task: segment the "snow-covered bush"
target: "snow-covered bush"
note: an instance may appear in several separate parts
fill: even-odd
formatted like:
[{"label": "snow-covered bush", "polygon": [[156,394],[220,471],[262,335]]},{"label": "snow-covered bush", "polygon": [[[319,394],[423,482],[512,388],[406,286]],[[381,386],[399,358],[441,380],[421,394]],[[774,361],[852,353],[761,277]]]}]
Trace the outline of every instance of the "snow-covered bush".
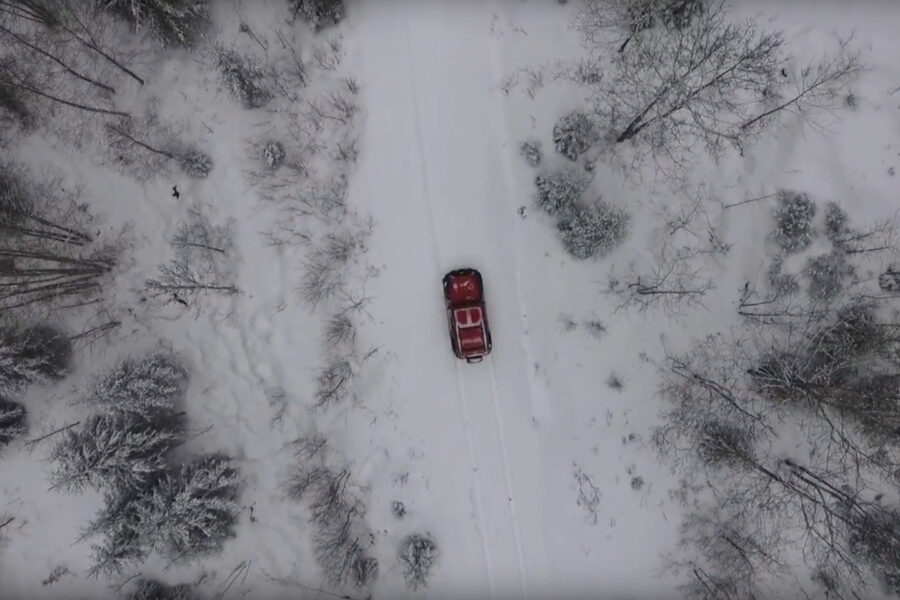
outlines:
[{"label": "snow-covered bush", "polygon": [[779,193],[779,207],[775,213],[776,226],[772,236],[775,242],[783,249],[788,252],[795,252],[805,248],[812,242],[812,221],[816,213],[816,206],[807,194],[782,189]]},{"label": "snow-covered bush", "polygon": [[880,289],[891,292],[895,292],[900,291],[900,271],[894,266],[890,266],[887,270],[879,275],[878,282]]},{"label": "snow-covered bush", "polygon": [[827,301],[836,297],[844,287],[844,280],[853,274],[854,268],[847,262],[845,253],[837,249],[832,252],[809,259],[804,271],[809,280],[808,289],[809,296],[813,299]]},{"label": "snow-covered bush", "polygon": [[355,339],[356,331],[354,323],[346,313],[340,313],[333,316],[326,325],[325,338],[332,348],[351,345]]},{"label": "snow-covered bush", "polygon": [[400,548],[398,557],[403,569],[403,574],[408,586],[414,590],[426,586],[431,570],[437,560],[437,547],[433,540],[427,535],[413,534],[404,539]]},{"label": "snow-covered bush", "polygon": [[0,141],[5,140],[5,136],[12,133],[17,129],[28,130],[34,125],[34,116],[26,103],[24,95],[16,87],[0,83]]},{"label": "snow-covered bush", "polygon": [[0,448],[6,445],[14,439],[22,436],[27,432],[26,411],[25,407],[20,403],[0,397]]},{"label": "snow-covered bush", "polygon": [[574,161],[593,144],[598,140],[595,125],[589,116],[583,112],[576,110],[562,117],[555,125],[553,129],[553,140],[557,151],[567,158]]},{"label": "snow-covered bush", "polygon": [[768,288],[774,293],[775,297],[782,298],[793,295],[800,290],[800,286],[795,275],[783,272],[783,257],[779,256],[772,261],[767,272]]},{"label": "snow-covered bush", "polygon": [[519,146],[520,154],[527,164],[533,167],[537,167],[541,163],[542,155],[541,144],[540,140],[530,139],[521,142]]},{"label": "snow-covered bush", "polygon": [[220,81],[228,90],[231,95],[246,109],[261,108],[271,100],[271,93],[263,85],[265,74],[256,64],[249,59],[242,56],[235,50],[219,46],[215,52],[215,64],[218,71]]},{"label": "snow-covered bush", "polygon": [[189,151],[182,155],[178,159],[178,163],[182,171],[190,177],[198,179],[203,179],[208,176],[213,166],[212,159],[206,154],[202,152],[194,150],[195,151]]},{"label": "snow-covered bush", "polygon": [[109,414],[117,413],[132,414],[151,421],[157,420],[161,416],[170,416],[175,413],[187,387],[189,374],[177,356],[166,352],[155,352],[138,358],[132,357],[121,360],[114,368],[96,379],[90,389],[87,401]]},{"label": "snow-covered bush", "polygon": [[300,290],[302,297],[314,308],[321,302],[333,296],[341,287],[344,267],[356,256],[365,250],[365,241],[368,231],[364,229],[345,229],[328,235],[310,251],[309,257],[302,266]]},{"label": "snow-covered bush", "polygon": [[195,595],[192,588],[189,584],[180,584],[173,586],[168,585],[157,580],[145,578],[139,578],[133,586],[125,600],[194,600],[199,597]]},{"label": "snow-covered bush", "polygon": [[278,168],[284,161],[286,154],[283,145],[278,140],[267,140],[262,146],[260,152],[262,160],[268,169],[273,170]]},{"label": "snow-covered bush", "polygon": [[87,420],[82,428],[67,431],[50,453],[50,459],[56,463],[56,467],[50,478],[54,486],[66,490],[79,492],[88,487],[114,489],[137,489],[149,486],[167,467],[167,454],[183,440],[176,431],[159,429],[147,421],[131,416],[95,415]]},{"label": "snow-covered bush", "polygon": [[177,474],[166,473],[140,500],[137,508],[142,526],[141,535],[148,546],[166,558],[182,560],[208,555],[219,551],[226,540],[233,536],[233,530],[240,508],[236,500],[241,481],[239,473],[229,457],[219,454],[213,454],[201,458],[183,466]]},{"label": "snow-covered bush", "polygon": [[316,389],[314,395],[317,407],[325,407],[343,403],[352,396],[352,380],[354,373],[350,361],[343,357],[335,356],[322,367],[316,378]]},{"label": "snow-covered bush", "polygon": [[207,22],[208,18],[207,0],[94,0],[95,4],[124,16],[138,31],[144,28],[148,29],[153,35],[164,43],[186,46],[191,46]]},{"label": "snow-covered bush", "polygon": [[535,183],[537,191],[533,197],[537,206],[551,216],[562,216],[572,211],[581,198],[582,193],[587,189],[590,183],[590,178],[581,170],[569,167],[557,170],[547,171],[536,176]]},{"label": "snow-covered bush", "polygon": [[307,464],[322,446],[317,443],[310,454],[307,443],[298,453],[298,458],[306,460],[295,473],[288,487],[289,496],[297,500],[309,498],[311,516],[310,521],[314,527],[313,538],[313,552],[329,583],[338,587],[343,586],[348,580],[358,587],[364,587],[374,582],[378,574],[378,560],[365,554],[364,548],[369,532],[364,520],[365,508],[361,501],[350,492],[350,473],[346,470],[337,472],[323,466],[314,467]]},{"label": "snow-covered bush", "polygon": [[289,0],[290,8],[294,17],[300,16],[304,20],[317,32],[325,25],[339,23],[344,16],[345,9],[343,0]]},{"label": "snow-covered bush", "polygon": [[0,323],[0,394],[11,395],[34,383],[47,383],[58,380],[66,375],[71,354],[71,347],[69,339],[55,328],[45,325],[23,327],[8,320]]},{"label": "snow-covered bush", "polygon": [[848,233],[849,229],[847,224],[848,216],[846,212],[835,202],[828,202],[825,208],[825,232],[828,239],[835,243]]},{"label": "snow-covered bush", "polygon": [[697,431],[697,441],[696,445],[698,456],[704,464],[714,467],[721,466],[738,466],[743,458],[752,456],[752,439],[746,429],[723,422],[717,421],[709,421],[699,427]]},{"label": "snow-covered bush", "polygon": [[557,225],[559,235],[567,252],[579,260],[605,255],[624,241],[627,234],[630,219],[626,213],[599,200],[594,207],[579,207],[562,218]]}]

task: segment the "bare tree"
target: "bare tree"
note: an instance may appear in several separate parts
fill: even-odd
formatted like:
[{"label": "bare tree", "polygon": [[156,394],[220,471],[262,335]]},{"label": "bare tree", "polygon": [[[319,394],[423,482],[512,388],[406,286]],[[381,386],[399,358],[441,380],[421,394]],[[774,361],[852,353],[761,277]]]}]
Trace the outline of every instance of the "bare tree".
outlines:
[{"label": "bare tree", "polygon": [[[651,27],[646,21],[658,13],[652,2],[612,2],[629,7],[647,4],[650,8],[636,20],[631,16],[628,50],[613,54],[611,67],[600,81],[589,85],[598,122],[610,124],[609,140],[619,144],[633,139],[638,144],[639,156],[650,155],[669,175],[688,164],[699,142],[715,157],[721,156],[728,144],[739,150],[782,112],[792,110],[809,118],[812,111],[829,107],[831,101],[860,69],[859,60],[842,45],[834,58],[805,67],[796,82],[797,92],[784,94],[782,90],[787,81],[781,74],[785,59],[781,33],[761,31],[753,20],[735,22],[727,15],[724,0],[696,3],[676,27]],[[598,8],[609,2],[588,2],[589,10],[582,12],[579,24],[587,43],[598,51],[597,60],[605,48],[604,33],[611,27],[620,29],[621,17],[601,18]]]},{"label": "bare tree", "polygon": [[[21,26],[29,25],[45,30],[54,41],[65,43],[67,48],[72,47],[79,51],[98,57],[142,85],[145,81],[125,64],[128,58],[122,58],[122,51],[112,43],[112,36],[108,35],[109,21],[98,8],[98,2],[80,2],[69,0],[56,0],[52,2],[44,2],[37,0],[0,0],[0,15],[5,16],[8,20]],[[54,56],[61,57],[61,53]]]},{"label": "bare tree", "polygon": [[115,249],[98,244],[83,226],[89,217],[77,201],[79,193],[59,194],[59,181],[37,183],[27,171],[14,164],[0,165],[0,233],[4,234],[0,242],[0,305],[7,309],[18,308],[38,303],[48,303],[59,306],[62,300],[76,299],[74,307],[97,298],[105,278],[115,266]]},{"label": "bare tree", "polygon": [[[898,467],[900,408],[896,387],[898,374],[893,356],[899,340],[896,325],[879,321],[871,306],[851,305],[824,320],[822,314],[796,321],[793,325],[764,325],[736,337],[712,336],[682,355],[667,355],[660,392],[671,403],[655,439],[661,451],[682,471],[697,474],[713,489],[712,504],[704,505],[682,532],[686,545],[700,550],[702,558],[679,562],[681,568],[692,574],[692,591],[702,598],[748,598],[738,592],[760,585],[757,574],[779,572],[796,575],[785,558],[798,549],[809,568],[814,569],[816,584],[840,594],[862,593],[870,587],[869,567],[889,577],[884,556],[890,556],[892,546],[900,547],[900,529],[887,526],[889,513],[878,505],[877,482],[894,477]],[[714,513],[739,526],[722,538],[722,524],[706,519]],[[712,593],[718,585],[731,586],[728,593]],[[785,436],[790,436],[792,450],[781,449]]]},{"label": "bare tree", "polygon": [[29,61],[8,53],[0,57],[0,85],[34,97],[45,102],[48,107],[62,107],[75,110],[95,116],[99,115],[114,116],[129,118],[129,114],[101,104],[82,100],[80,94],[64,90],[59,90],[59,82],[53,78],[52,73],[36,68],[34,61]]},{"label": "bare tree", "polygon": [[711,273],[717,266],[717,256],[726,254],[731,247],[720,239],[703,206],[704,200],[701,189],[690,204],[676,211],[668,211],[663,217],[663,224],[653,232],[649,245],[651,256],[645,267],[641,268],[632,265],[628,274],[621,278],[612,276],[609,291],[618,295],[621,299],[618,310],[634,306],[642,311],[656,306],[672,315],[693,306],[703,306],[703,298],[714,286]]},{"label": "bare tree", "polygon": [[107,154],[122,171],[140,180],[144,180],[157,174],[170,161],[177,163],[184,173],[195,178],[205,178],[212,166],[211,160],[207,155],[190,148],[178,140],[172,125],[161,122],[155,110],[151,109],[140,119],[122,119],[118,122],[107,122],[104,127],[107,134]]},{"label": "bare tree", "polygon": [[159,267],[159,277],[147,280],[146,284],[151,293],[157,296],[167,296],[170,301],[176,301],[188,306],[191,301],[196,301],[199,295],[207,293],[220,293],[233,294],[239,291],[234,284],[229,254],[231,250],[231,231],[230,226],[213,225],[203,213],[194,209],[187,220],[180,223],[171,241],[171,245],[175,253],[175,257]]},{"label": "bare tree", "polygon": [[820,112],[830,112],[835,108],[836,100],[843,97],[847,87],[864,69],[858,53],[851,51],[849,47],[852,38],[840,41],[838,50],[820,62],[813,61],[802,65],[798,73],[789,73],[785,70],[787,82],[776,96],[767,99],[767,107],[741,124],[740,131],[745,132],[764,129],[788,114],[802,117],[808,122],[813,122],[813,115]]}]

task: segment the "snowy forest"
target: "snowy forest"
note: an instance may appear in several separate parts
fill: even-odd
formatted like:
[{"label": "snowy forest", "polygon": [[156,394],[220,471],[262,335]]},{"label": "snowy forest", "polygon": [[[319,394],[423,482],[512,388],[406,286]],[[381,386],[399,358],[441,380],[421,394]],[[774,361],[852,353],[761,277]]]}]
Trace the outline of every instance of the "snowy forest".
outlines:
[{"label": "snowy forest", "polygon": [[[553,598],[733,600],[900,598],[900,263],[896,204],[900,142],[899,4],[703,0],[0,0],[0,598],[170,600],[261,598]],[[481,364],[454,358],[440,282],[445,273],[465,266],[482,273],[494,348]]]}]

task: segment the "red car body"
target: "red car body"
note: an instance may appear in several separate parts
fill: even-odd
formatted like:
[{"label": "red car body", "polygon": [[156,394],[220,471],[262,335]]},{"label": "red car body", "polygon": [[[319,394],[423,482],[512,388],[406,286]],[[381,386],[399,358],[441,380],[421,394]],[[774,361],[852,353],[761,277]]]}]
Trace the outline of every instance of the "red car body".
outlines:
[{"label": "red car body", "polygon": [[452,348],[456,356],[470,363],[479,362],[491,351],[492,345],[485,304],[483,281],[480,273],[471,267],[452,271],[443,277],[443,288]]}]

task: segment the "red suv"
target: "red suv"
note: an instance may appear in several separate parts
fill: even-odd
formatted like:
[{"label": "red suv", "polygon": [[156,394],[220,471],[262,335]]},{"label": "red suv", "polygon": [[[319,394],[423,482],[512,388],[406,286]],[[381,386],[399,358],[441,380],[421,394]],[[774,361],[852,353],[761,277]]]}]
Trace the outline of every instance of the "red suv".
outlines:
[{"label": "red suv", "polygon": [[477,270],[470,268],[452,270],[443,277],[443,288],[452,348],[456,356],[470,363],[479,362],[491,351],[492,344],[485,306],[483,282],[481,275]]}]

